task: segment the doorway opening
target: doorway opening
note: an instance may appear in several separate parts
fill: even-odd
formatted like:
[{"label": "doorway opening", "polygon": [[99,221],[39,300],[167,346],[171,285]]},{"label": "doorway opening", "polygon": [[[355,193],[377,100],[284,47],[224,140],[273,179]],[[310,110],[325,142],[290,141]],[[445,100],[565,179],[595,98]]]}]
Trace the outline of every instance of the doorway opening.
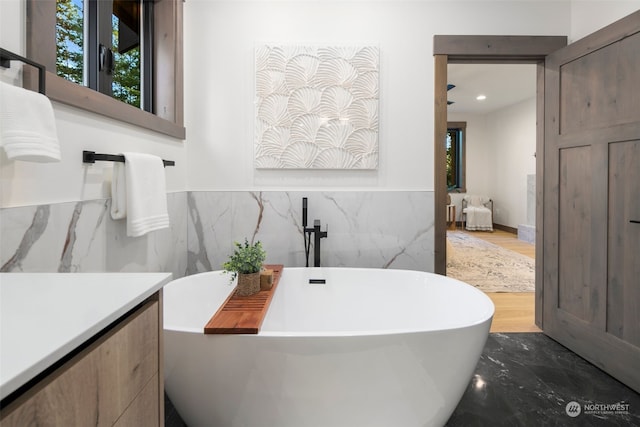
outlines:
[{"label": "doorway opening", "polygon": [[[538,332],[534,319],[535,254],[533,240],[534,232],[518,236],[519,230],[535,229],[536,73],[536,64],[465,64],[447,65],[448,79],[446,157],[448,201],[448,211],[455,214],[456,218],[447,218],[447,275],[470,284],[487,293],[498,308],[491,328],[497,332]],[[465,208],[478,201],[482,202],[481,212],[465,215]]]},{"label": "doorway opening", "polygon": [[[435,90],[434,109],[434,142],[435,224],[435,273],[446,274],[446,240],[447,206],[446,155],[445,143],[447,131],[448,84],[453,82],[448,82],[448,64],[536,64],[536,152],[542,153],[544,149],[543,126],[544,83],[543,74],[545,56],[567,45],[567,38],[563,36],[556,37],[538,36],[441,36],[435,35],[434,41]],[[535,286],[535,324],[542,329],[542,286]],[[537,156],[535,161],[536,179],[536,199],[540,200],[537,194],[541,191],[542,169],[542,156]],[[541,283],[542,266],[541,245],[537,243],[535,256],[538,261],[535,268],[536,284]],[[537,239],[541,239],[542,233],[541,222],[536,220]],[[536,218],[541,218],[542,205],[538,203],[536,207]]]}]

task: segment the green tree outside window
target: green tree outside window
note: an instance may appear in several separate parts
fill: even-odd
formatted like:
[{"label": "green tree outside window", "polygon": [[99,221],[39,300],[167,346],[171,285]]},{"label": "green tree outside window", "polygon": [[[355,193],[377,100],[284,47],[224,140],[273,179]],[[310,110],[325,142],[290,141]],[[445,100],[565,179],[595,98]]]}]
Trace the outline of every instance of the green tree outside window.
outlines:
[{"label": "green tree outside window", "polygon": [[[81,85],[85,85],[85,76],[84,57],[85,53],[84,36],[84,2],[80,0],[57,0],[56,5],[56,75]],[[120,20],[116,15],[112,15],[112,49],[114,53],[114,68],[112,77],[111,96],[123,102],[141,108],[141,102],[140,43],[122,53],[118,53],[118,47]]]}]

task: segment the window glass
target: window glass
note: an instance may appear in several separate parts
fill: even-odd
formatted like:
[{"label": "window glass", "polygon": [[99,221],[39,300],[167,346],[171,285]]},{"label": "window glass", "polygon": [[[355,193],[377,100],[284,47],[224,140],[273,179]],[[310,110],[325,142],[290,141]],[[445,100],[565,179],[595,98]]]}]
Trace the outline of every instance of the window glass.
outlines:
[{"label": "window glass", "polygon": [[[142,104],[141,99],[143,88],[141,82],[141,24],[142,0],[114,0],[110,2],[102,2],[98,0],[56,0],[56,74],[70,81],[87,86],[126,103],[140,108]],[[98,43],[89,42],[96,39]]]},{"label": "window glass", "polygon": [[112,96],[126,103],[139,107],[141,106],[141,78],[140,55],[140,1],[116,1],[113,4],[112,27],[112,49],[114,57],[114,67],[112,85]]},{"label": "window glass", "polygon": [[459,129],[448,129],[446,143],[446,159],[447,181],[447,186],[449,190],[459,187],[459,175],[458,173],[460,169],[459,158],[460,160],[459,151]]},{"label": "window glass", "polygon": [[85,56],[84,51],[84,5],[82,0],[57,0],[56,9],[56,74],[61,77],[78,84],[86,85],[84,60]]},{"label": "window glass", "polygon": [[448,127],[447,132],[445,145],[446,155],[446,175],[448,191],[461,192],[465,191],[465,158],[464,154],[465,138],[465,130],[466,124],[462,121],[460,127]]}]

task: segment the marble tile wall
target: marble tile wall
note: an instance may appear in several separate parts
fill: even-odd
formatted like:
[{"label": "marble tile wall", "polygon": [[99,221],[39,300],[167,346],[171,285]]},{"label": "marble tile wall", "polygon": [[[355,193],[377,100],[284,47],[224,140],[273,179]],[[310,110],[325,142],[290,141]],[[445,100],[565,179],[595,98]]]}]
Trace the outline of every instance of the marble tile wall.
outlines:
[{"label": "marble tile wall", "polygon": [[186,218],[186,193],[169,193],[167,198],[171,225],[169,229],[159,230],[137,238],[127,237],[125,220],[115,221],[110,218],[110,199],[0,209],[0,272],[140,272],[163,271],[172,272],[175,277],[182,277],[186,270],[187,229]]},{"label": "marble tile wall", "polygon": [[[295,266],[305,266],[305,258],[301,219],[302,196],[309,200],[309,226],[316,219],[321,219],[323,231],[328,228],[328,237],[321,241],[322,266],[377,267],[433,271],[433,192],[407,191],[376,191],[294,192],[273,191],[269,192],[185,192],[168,194],[168,203],[171,225],[170,229],[156,231],[139,238],[126,237],[125,222],[110,219],[110,199],[0,209],[0,272],[132,272],[171,271],[175,278],[199,272],[219,269],[233,249],[233,241],[261,240],[267,252],[267,262]],[[313,247],[309,262],[313,266]]]},{"label": "marble tile wall", "polygon": [[529,174],[527,177],[527,224],[519,224],[517,228],[517,233],[518,239],[535,245],[535,222],[536,200],[536,174]]},{"label": "marble tile wall", "polygon": [[[328,237],[321,240],[321,266],[374,267],[433,271],[433,192],[407,191],[368,191],[298,192],[266,191],[262,192],[190,192],[188,196],[188,274],[219,269],[233,249],[233,241],[260,240],[267,253],[267,262],[292,266],[305,266],[305,255],[302,228],[302,197],[308,197],[308,226],[312,226],[314,219],[320,219],[323,231],[328,227]],[[310,265],[313,266],[313,248],[311,248]]]},{"label": "marble tile wall", "polygon": [[535,225],[536,199],[536,174],[528,174],[527,177],[527,225]]},{"label": "marble tile wall", "polygon": [[517,230],[517,235],[518,239],[528,243],[535,244],[535,226],[533,225],[519,224]]}]

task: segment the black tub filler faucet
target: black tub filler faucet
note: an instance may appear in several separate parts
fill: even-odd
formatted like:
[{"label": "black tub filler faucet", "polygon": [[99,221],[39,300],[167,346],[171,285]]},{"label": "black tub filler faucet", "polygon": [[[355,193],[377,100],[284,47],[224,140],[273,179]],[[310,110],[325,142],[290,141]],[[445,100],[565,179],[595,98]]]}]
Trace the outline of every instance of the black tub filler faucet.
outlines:
[{"label": "black tub filler faucet", "polygon": [[315,219],[313,227],[307,227],[307,198],[303,196],[302,203],[302,221],[306,260],[306,267],[309,267],[309,260],[311,240],[311,235],[314,235],[313,245],[314,247],[314,267],[320,267],[321,262],[320,258],[321,239],[328,237],[328,224],[326,231],[321,231],[321,223],[319,219]]}]

